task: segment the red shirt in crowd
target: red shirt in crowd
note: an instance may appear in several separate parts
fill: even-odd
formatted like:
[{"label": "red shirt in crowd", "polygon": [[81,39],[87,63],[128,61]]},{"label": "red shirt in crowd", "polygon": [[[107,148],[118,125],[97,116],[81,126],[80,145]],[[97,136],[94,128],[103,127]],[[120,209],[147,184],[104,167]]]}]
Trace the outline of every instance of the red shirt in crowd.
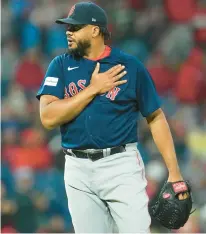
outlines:
[{"label": "red shirt in crowd", "polygon": [[20,136],[21,145],[17,146],[10,151],[4,151],[5,155],[4,156],[4,160],[6,160],[9,164],[12,170],[19,169],[17,168],[24,167],[29,167],[35,170],[47,169],[51,167],[52,165],[52,155],[46,144],[42,141],[41,136],[41,132],[40,134],[37,130],[31,129],[26,129]]},{"label": "red shirt in crowd", "polygon": [[177,22],[183,23],[185,22],[189,22],[192,18],[193,17],[196,6],[196,0],[165,0],[164,3],[166,12],[170,20]]},{"label": "red shirt in crowd", "polygon": [[205,97],[206,83],[206,79],[204,71],[203,60],[203,53],[201,50],[194,48],[191,53],[191,54],[188,59],[183,65],[179,73],[177,78],[177,82],[175,92],[175,94],[178,100],[183,103],[194,104],[200,103],[204,101]]},{"label": "red shirt in crowd", "polygon": [[40,86],[44,76],[44,70],[41,65],[37,62],[31,61],[24,59],[17,67],[15,75],[15,79],[16,83],[17,83],[25,89],[29,91],[29,90],[33,90],[36,91]]},{"label": "red shirt in crowd", "polygon": [[158,65],[160,66],[155,66],[148,68],[149,71],[155,84],[158,94],[163,95],[169,91],[172,90],[175,84],[176,78],[175,74],[168,68],[163,65]]}]

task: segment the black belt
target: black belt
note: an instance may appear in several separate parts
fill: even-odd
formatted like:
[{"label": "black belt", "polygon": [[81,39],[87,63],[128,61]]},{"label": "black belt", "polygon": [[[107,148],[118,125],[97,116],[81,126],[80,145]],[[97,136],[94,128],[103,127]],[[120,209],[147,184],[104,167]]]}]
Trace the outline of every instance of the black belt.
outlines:
[{"label": "black belt", "polygon": [[[89,159],[93,161],[95,161],[105,157],[103,151],[106,151],[106,155],[111,155],[119,153],[124,152],[126,151],[125,146],[117,146],[119,147],[115,147],[108,149],[101,150],[97,150],[97,152],[93,151],[95,152],[90,153],[79,150],[70,150],[64,149],[64,153],[65,153],[70,156],[76,157],[78,158]],[[107,151],[108,150],[108,153]]]}]

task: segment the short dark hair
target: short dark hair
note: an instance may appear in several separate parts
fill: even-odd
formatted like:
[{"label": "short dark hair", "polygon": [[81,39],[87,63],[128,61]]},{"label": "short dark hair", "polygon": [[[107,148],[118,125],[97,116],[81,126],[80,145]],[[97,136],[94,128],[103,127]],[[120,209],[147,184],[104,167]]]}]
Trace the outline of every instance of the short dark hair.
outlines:
[{"label": "short dark hair", "polygon": [[104,40],[110,40],[111,38],[111,34],[108,30],[107,28],[103,27],[99,27],[100,29],[100,36],[101,34],[104,38]]}]

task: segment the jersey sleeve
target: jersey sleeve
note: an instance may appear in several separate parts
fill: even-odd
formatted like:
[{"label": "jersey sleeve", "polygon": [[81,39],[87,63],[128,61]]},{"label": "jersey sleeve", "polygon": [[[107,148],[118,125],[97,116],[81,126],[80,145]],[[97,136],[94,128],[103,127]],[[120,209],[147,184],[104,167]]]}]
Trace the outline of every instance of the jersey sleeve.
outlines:
[{"label": "jersey sleeve", "polygon": [[63,72],[60,61],[59,57],[56,57],[56,58],[52,60],[48,68],[43,81],[37,93],[36,97],[40,100],[40,97],[43,95],[50,95],[58,97],[60,99],[62,99],[64,96],[64,90],[65,86],[63,80]]},{"label": "jersey sleeve", "polygon": [[144,66],[143,64],[139,62],[138,64],[137,79],[137,100],[139,109],[141,113],[144,117],[147,117],[148,116],[161,107],[161,102],[156,90],[155,85],[153,81],[151,76],[148,71]]}]

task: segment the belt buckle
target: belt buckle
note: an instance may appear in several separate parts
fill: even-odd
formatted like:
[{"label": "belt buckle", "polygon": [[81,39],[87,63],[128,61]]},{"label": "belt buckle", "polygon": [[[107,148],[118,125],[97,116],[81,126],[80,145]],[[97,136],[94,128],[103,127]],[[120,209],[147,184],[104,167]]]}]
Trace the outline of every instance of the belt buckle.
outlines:
[{"label": "belt buckle", "polygon": [[[90,153],[87,153],[87,158],[94,162],[94,161],[98,161],[96,160],[100,159],[104,157],[103,150],[102,151]],[[102,155],[103,156],[98,158],[94,155],[101,153]],[[96,157],[91,157],[94,156]]]},{"label": "belt buckle", "polygon": [[88,159],[92,160],[90,156],[88,155],[91,155],[87,152],[86,151],[86,155]]},{"label": "belt buckle", "polygon": [[94,161],[95,161],[92,156],[93,155],[96,153],[88,153],[87,151],[86,155],[89,160]]}]

